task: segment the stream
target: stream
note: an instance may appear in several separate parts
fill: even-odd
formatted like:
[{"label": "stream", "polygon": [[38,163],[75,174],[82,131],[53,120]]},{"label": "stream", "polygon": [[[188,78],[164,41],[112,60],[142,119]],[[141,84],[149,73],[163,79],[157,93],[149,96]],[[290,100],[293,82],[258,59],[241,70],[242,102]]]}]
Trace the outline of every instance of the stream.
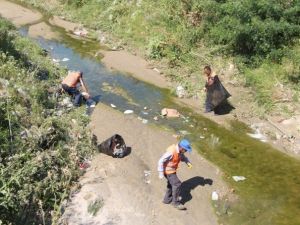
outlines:
[{"label": "stream", "polygon": [[[219,216],[225,221],[230,221],[234,224],[241,224],[247,220],[247,224],[300,224],[300,198],[299,194],[300,186],[300,162],[272,148],[268,143],[263,143],[248,136],[249,129],[244,125],[234,120],[230,129],[226,129],[185,107],[175,103],[169,90],[159,88],[136,79],[127,74],[108,70],[94,54],[101,48],[97,42],[86,40],[75,39],[66,34],[63,29],[52,26],[54,30],[60,33],[62,38],[58,40],[47,40],[41,37],[34,39],[40,46],[48,51],[51,58],[59,61],[60,65],[70,70],[78,70],[83,71],[84,77],[91,94],[96,100],[108,105],[114,104],[117,110],[122,112],[128,109],[132,110],[144,123],[155,124],[171,131],[175,134],[190,139],[194,147],[206,158],[218,166],[224,173],[224,178],[234,189],[236,194],[240,197],[240,202],[231,205],[230,211],[237,212],[232,216],[226,212]],[[176,109],[183,115],[179,118],[168,119],[160,117],[160,110],[165,107]],[[231,178],[236,175],[243,176],[247,179],[238,183]],[[28,27],[22,27],[19,32],[24,36],[28,36]],[[155,116],[159,117],[158,121],[153,120]]]}]

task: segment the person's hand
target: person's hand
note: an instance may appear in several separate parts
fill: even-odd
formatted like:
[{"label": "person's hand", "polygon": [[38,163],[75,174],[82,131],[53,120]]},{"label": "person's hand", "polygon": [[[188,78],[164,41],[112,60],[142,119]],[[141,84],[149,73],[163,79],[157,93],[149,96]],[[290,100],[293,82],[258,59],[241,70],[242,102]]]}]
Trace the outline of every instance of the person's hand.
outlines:
[{"label": "person's hand", "polygon": [[159,179],[163,179],[164,175],[163,172],[159,172]]},{"label": "person's hand", "polygon": [[191,163],[187,163],[188,168],[191,169],[193,168],[191,167],[193,167]]}]

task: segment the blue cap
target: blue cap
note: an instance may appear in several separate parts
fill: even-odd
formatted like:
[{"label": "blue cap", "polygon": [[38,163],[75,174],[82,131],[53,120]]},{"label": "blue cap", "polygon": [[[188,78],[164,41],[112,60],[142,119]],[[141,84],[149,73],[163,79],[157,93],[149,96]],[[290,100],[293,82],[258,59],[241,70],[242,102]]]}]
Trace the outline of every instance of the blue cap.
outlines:
[{"label": "blue cap", "polygon": [[180,145],[178,146],[184,149],[188,152],[191,152],[192,150],[192,149],[191,145],[189,141],[185,139],[182,139],[179,143],[178,145]]}]

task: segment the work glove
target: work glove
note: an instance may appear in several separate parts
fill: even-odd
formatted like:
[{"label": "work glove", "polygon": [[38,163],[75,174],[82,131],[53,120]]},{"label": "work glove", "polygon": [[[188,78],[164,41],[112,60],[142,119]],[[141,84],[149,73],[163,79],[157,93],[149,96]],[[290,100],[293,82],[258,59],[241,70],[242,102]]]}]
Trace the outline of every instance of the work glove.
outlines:
[{"label": "work glove", "polygon": [[192,169],[192,164],[191,163],[187,163],[188,168],[191,169]]},{"label": "work glove", "polygon": [[164,177],[164,173],[163,172],[159,172],[159,179],[162,179]]}]

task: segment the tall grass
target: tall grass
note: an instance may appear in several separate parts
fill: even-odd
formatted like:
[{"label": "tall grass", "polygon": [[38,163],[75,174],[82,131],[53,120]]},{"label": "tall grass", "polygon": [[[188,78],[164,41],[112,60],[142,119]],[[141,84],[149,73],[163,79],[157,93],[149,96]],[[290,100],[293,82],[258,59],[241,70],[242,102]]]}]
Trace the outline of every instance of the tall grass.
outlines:
[{"label": "tall grass", "polygon": [[[51,60],[45,56],[45,52],[29,40],[18,35],[12,25],[0,18],[0,78],[2,79],[0,97],[0,203],[0,224],[45,224],[55,223],[61,212],[60,208],[62,201],[66,199],[80,174],[78,163],[92,154],[93,150],[89,133],[85,128],[88,122],[83,109],[77,109],[69,112],[60,107],[55,96],[55,88],[66,71],[52,64]],[[62,110],[62,116],[58,118],[56,114],[58,110]]]}]

